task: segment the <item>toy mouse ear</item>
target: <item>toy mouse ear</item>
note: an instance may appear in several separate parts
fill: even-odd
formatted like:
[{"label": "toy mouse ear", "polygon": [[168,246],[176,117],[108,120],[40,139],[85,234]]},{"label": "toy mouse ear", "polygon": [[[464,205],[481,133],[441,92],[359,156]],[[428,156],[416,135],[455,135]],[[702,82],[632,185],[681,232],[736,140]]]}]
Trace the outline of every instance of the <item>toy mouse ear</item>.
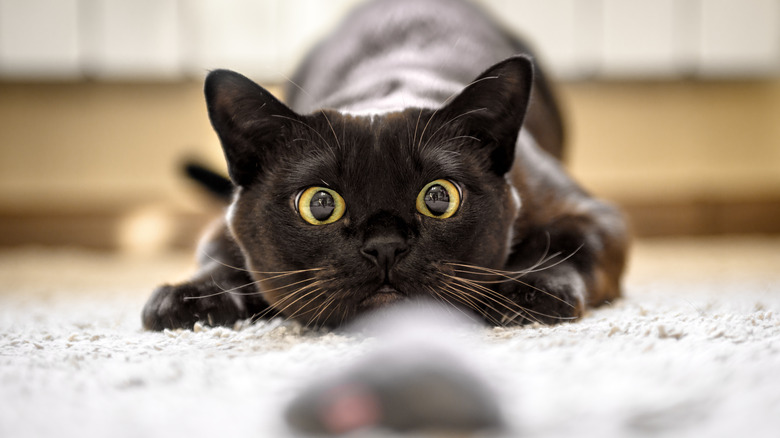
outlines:
[{"label": "toy mouse ear", "polygon": [[297,120],[301,117],[278,100],[265,89],[244,76],[230,70],[214,70],[207,76],[204,89],[210,120],[220,140],[228,166],[228,171],[231,179],[237,186],[247,186],[256,180],[263,167],[264,159],[280,142],[280,137],[292,121]]}]

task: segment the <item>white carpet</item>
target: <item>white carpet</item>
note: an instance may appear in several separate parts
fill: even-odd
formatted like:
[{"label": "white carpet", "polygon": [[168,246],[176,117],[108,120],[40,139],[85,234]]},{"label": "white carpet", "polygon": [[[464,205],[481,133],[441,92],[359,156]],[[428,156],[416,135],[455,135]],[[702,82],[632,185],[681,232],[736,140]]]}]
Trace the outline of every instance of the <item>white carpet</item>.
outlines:
[{"label": "white carpet", "polygon": [[[186,274],[189,258],[181,255],[137,258],[76,251],[26,250],[0,251],[0,437],[136,437],[293,436],[282,420],[283,407],[311,378],[346,366],[376,346],[375,340],[330,333],[312,333],[278,321],[241,328],[153,333],[140,331],[140,309],[153,285]],[[464,346],[470,361],[490,378],[510,427],[505,436],[542,437],[635,437],[658,436],[705,437],[780,437],[780,238],[645,242],[637,246],[626,286],[627,297],[614,305],[592,312],[580,322],[550,327],[478,330],[472,346]]]}]

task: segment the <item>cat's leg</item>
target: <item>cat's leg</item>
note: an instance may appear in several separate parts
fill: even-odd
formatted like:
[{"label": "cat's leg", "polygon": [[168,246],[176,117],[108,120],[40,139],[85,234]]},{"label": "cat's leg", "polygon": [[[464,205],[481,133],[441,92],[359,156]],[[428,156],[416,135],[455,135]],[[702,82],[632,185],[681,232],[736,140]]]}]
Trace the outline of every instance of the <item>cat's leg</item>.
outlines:
[{"label": "cat's leg", "polygon": [[587,308],[613,300],[620,296],[620,279],[624,266],[627,247],[624,221],[619,212],[609,205],[587,197],[583,197],[570,205],[562,213],[546,224],[529,226],[515,245],[505,268],[505,272],[495,287],[497,293],[491,304],[488,314],[495,313],[492,317],[501,324],[520,324],[538,322],[547,324],[567,321],[579,318]]},{"label": "cat's leg", "polygon": [[173,285],[163,285],[157,288],[147,302],[142,313],[142,320],[144,328],[152,330],[183,328],[190,329],[197,321],[211,326],[220,325],[229,326],[240,320],[268,313],[268,306],[259,294],[256,284],[247,271],[240,250],[224,224],[220,223],[204,240],[198,250],[199,269],[192,278],[185,282]]},{"label": "cat's leg", "polygon": [[502,324],[525,323],[553,323],[575,319],[581,316],[586,308],[613,300],[620,296],[620,280],[624,269],[628,244],[628,230],[623,216],[615,207],[591,197],[571,179],[556,159],[542,151],[528,138],[519,142],[517,165],[514,169],[511,180],[519,192],[522,203],[515,225],[514,239],[509,256],[503,270],[512,273],[501,277],[493,287],[495,293],[492,299],[485,298],[489,321]]}]

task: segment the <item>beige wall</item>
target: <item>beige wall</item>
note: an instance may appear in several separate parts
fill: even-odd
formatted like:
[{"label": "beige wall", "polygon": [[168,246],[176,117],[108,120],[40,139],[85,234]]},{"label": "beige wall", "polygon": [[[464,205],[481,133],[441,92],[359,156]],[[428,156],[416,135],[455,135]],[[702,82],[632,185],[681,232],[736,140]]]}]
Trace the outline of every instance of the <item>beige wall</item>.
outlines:
[{"label": "beige wall", "polygon": [[192,151],[218,152],[209,147],[213,141],[201,98],[200,85],[194,83],[142,84],[75,83],[71,84],[0,84],[0,209],[92,209],[162,199],[175,199],[178,188],[176,162]]},{"label": "beige wall", "polygon": [[622,201],[675,202],[693,200],[731,200],[763,198],[777,198],[780,193],[780,80],[758,82],[678,82],[570,84],[564,87],[563,95],[570,108],[573,130],[572,168],[575,174],[595,191]]},{"label": "beige wall", "polygon": [[[201,156],[220,165],[221,151],[208,123],[199,82],[147,84],[133,83],[0,84],[0,211],[102,211],[152,203],[168,205],[175,209],[198,210],[199,199],[192,196],[176,168],[184,156]],[[618,201],[643,202],[771,198],[780,198],[780,80],[749,82],[713,82],[569,83],[561,86],[560,94],[568,111],[572,130],[569,160],[575,175],[594,192]]]}]

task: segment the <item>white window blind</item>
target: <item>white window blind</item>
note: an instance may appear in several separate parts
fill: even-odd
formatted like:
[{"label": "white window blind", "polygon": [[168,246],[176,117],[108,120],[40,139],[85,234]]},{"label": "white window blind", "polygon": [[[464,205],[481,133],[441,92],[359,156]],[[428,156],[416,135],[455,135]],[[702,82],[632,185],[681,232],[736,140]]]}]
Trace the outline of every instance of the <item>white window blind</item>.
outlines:
[{"label": "white window blind", "polygon": [[[329,31],[358,0],[0,0],[0,79],[76,79],[84,77],[109,80],[157,80],[199,77],[214,68],[233,68],[261,81],[282,82],[317,38]],[[558,78],[624,78],[661,79],[685,76],[740,78],[776,75],[780,72],[780,0],[480,0],[497,19],[530,41]]]}]

